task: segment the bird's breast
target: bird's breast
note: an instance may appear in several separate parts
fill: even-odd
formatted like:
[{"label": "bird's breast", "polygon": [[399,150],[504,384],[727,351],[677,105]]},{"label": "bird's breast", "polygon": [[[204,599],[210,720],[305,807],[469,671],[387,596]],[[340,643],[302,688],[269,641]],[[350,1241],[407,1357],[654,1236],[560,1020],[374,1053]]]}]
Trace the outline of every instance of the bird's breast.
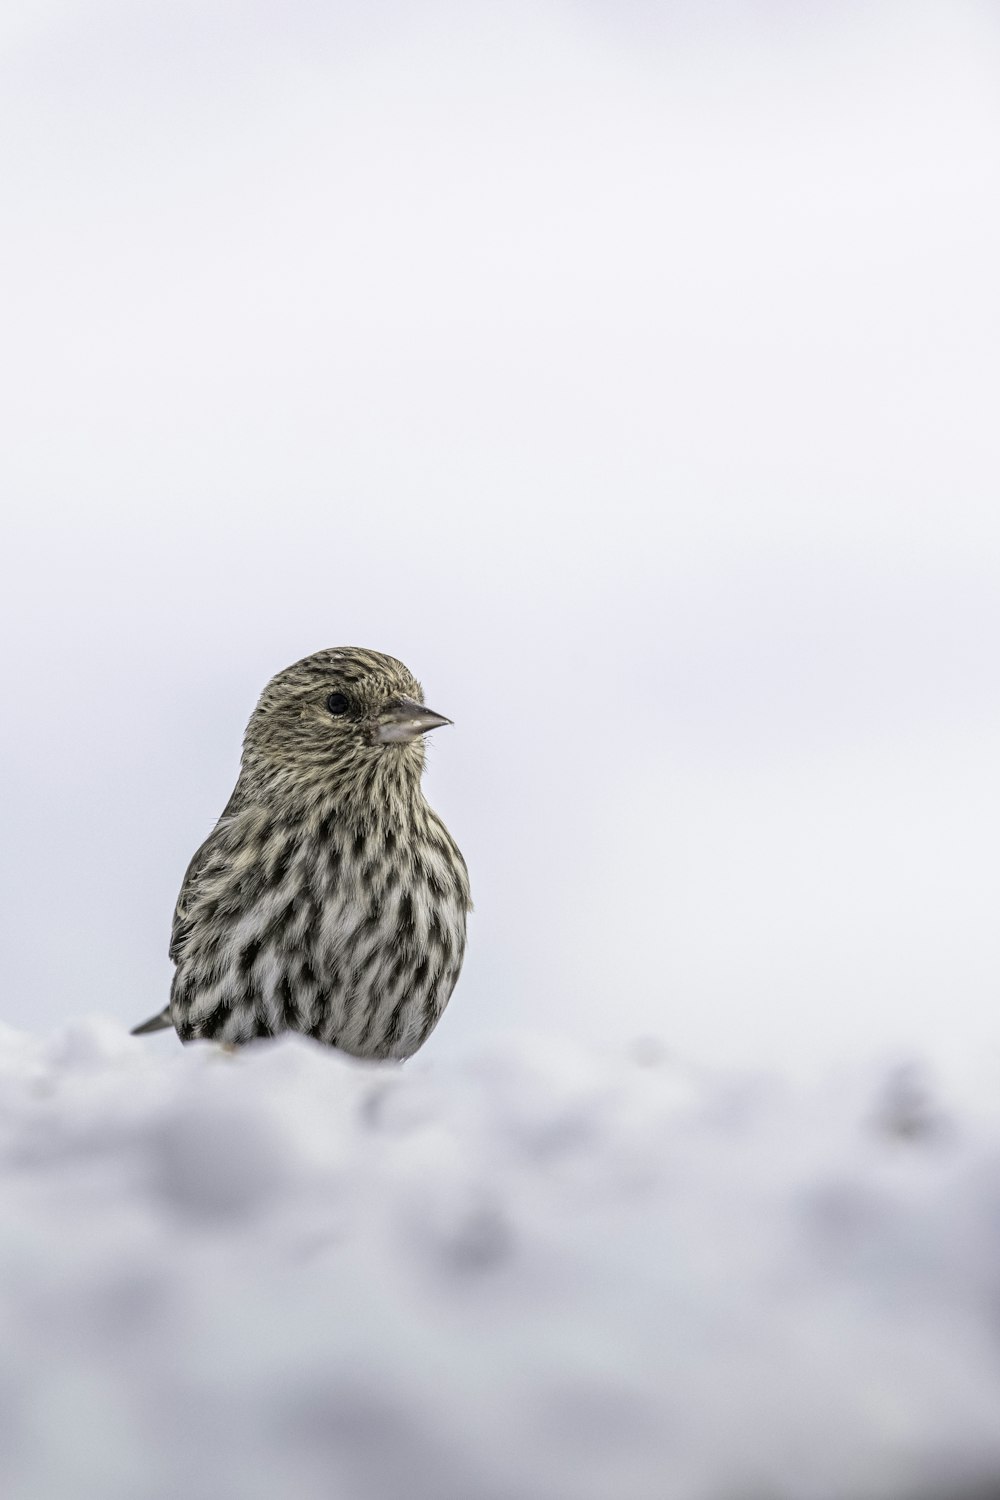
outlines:
[{"label": "bird's breast", "polygon": [[443,839],[377,841],[339,830],[330,838],[292,840],[267,862],[265,875],[251,887],[244,882],[239,899],[223,904],[230,913],[226,921],[196,922],[179,964],[175,985],[175,1011],[187,1007],[190,1035],[223,1033],[232,1041],[293,1028],[362,1057],[406,1057],[416,1050],[434,1026],[454,988],[464,953],[468,893],[461,856],[456,863]]}]

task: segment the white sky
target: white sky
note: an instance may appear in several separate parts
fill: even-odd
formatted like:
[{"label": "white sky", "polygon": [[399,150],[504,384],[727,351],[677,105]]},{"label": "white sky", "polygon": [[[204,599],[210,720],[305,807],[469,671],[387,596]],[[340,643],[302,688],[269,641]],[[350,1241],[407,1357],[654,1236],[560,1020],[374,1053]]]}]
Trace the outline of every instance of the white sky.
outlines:
[{"label": "white sky", "polygon": [[989,5],[588,4],[355,6],[269,0],[164,4],[6,6],[0,36],[0,267],[4,288],[0,483],[11,527],[5,549],[4,1020],[31,1027],[99,1008],[131,1022],[161,1005],[170,980],[165,941],[180,875],[230,792],[244,721],[269,674],[319,646],[364,643],[403,657],[456,727],[436,737],[428,790],[468,854],[477,906],[466,973],[433,1047],[466,1048],[513,1025],[620,1042],[652,1032],[696,1057],[804,1064],[896,1046],[1000,1056],[996,852],[1000,844],[998,336],[1000,332],[1000,27]]}]

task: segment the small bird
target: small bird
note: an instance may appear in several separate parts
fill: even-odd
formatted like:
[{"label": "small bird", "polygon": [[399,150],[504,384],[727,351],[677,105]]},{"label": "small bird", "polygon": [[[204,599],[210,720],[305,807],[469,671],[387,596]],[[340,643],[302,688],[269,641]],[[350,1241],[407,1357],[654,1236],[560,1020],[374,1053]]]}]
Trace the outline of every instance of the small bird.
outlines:
[{"label": "small bird", "polygon": [[401,661],[360,647],[319,651],[277,674],[267,685],[247,726],[238,784],[217,824],[189,864],[175,909],[169,953],[176,966],[169,1003],[161,1013],[133,1029],[136,1035],[174,1026],[182,1041],[210,1038],[232,1046],[292,1029],[361,1058],[402,1059],[411,1056],[428,1038],[452,994],[462,965],[470,898],[466,861],[421,792],[425,733],[451,721],[424,706],[422,689]]}]

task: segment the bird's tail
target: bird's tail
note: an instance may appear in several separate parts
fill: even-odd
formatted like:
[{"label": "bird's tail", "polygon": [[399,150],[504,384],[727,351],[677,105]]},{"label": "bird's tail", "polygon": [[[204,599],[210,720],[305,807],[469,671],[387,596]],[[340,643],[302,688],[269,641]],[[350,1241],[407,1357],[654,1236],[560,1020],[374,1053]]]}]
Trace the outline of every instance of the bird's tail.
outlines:
[{"label": "bird's tail", "polygon": [[169,1003],[162,1011],[140,1024],[131,1029],[130,1035],[142,1035],[169,1028],[174,1026]]}]

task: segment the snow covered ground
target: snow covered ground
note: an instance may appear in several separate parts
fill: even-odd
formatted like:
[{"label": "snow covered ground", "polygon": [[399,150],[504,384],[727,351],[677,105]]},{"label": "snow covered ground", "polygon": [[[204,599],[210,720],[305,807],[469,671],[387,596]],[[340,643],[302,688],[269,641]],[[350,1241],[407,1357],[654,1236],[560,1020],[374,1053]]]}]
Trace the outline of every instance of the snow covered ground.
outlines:
[{"label": "snow covered ground", "polygon": [[764,1076],[696,1076],[649,1044],[593,1056],[525,1038],[467,1061],[419,1059],[402,1069],[370,1070],[293,1038],[237,1056],[139,1043],[97,1019],[42,1038],[0,1033],[0,1494],[12,1500],[401,1500],[953,1500],[1000,1495],[1000,1113],[991,1102],[926,1091],[917,1074],[870,1069],[807,1088]]}]

